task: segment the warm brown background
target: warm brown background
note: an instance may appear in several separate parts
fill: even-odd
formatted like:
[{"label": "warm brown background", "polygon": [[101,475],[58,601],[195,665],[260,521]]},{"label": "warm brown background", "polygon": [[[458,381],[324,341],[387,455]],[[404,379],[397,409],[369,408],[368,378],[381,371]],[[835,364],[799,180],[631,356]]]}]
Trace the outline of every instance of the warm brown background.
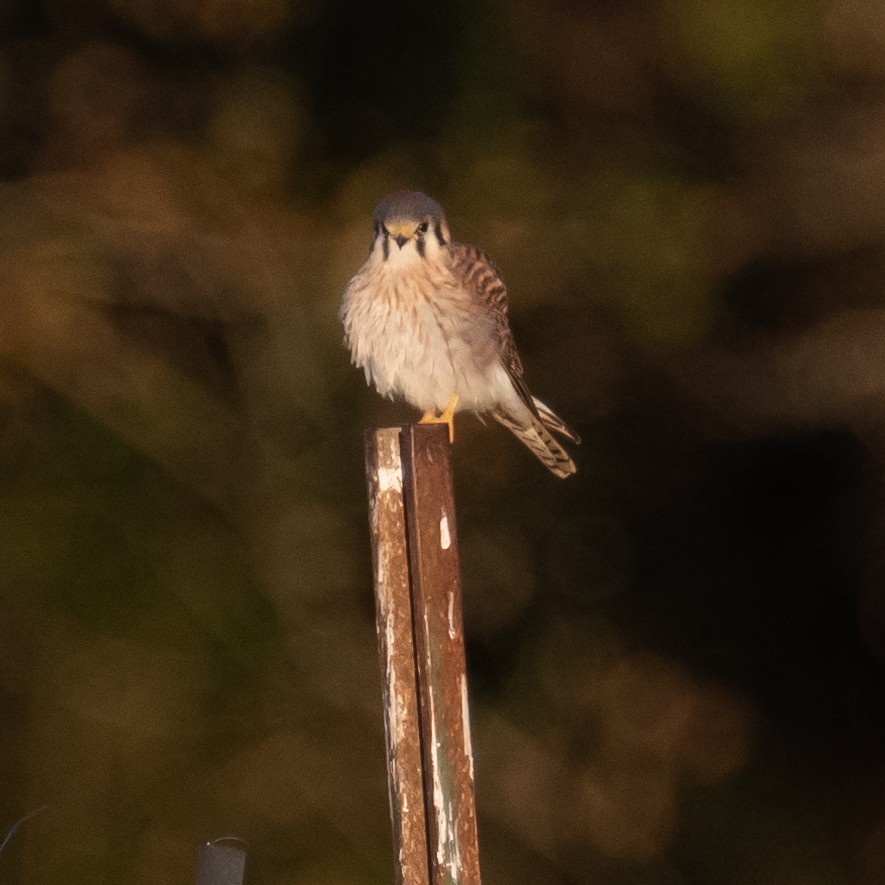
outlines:
[{"label": "warm brown background", "polygon": [[155,885],[192,882],[200,842],[230,834],[248,841],[258,885],[357,885],[392,881],[362,464],[362,427],[411,419],[409,408],[382,403],[348,364],[336,315],[341,292],[369,248],[371,207],[389,188],[422,187],[446,205],[454,232],[493,254],[511,287],[513,323],[532,387],[584,434],[576,480],[556,482],[503,430],[463,417],[455,451],[485,881],[547,885],[832,885],[881,882],[885,876],[885,485],[885,11],[866,0],[669,0],[379,4],[307,0],[0,0],[0,835],[39,806],[0,854],[0,881],[17,885]]}]

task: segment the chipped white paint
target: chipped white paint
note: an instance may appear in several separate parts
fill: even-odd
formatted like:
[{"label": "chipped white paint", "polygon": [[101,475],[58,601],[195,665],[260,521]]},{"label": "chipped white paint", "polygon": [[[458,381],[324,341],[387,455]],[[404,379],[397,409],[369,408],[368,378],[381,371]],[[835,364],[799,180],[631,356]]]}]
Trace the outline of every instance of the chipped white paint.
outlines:
[{"label": "chipped white paint", "polygon": [[451,539],[447,514],[443,509],[440,520],[440,545],[443,550],[448,550],[451,545]]},{"label": "chipped white paint", "polygon": [[454,641],[457,637],[454,620],[454,612],[455,596],[454,591],[450,591],[448,595],[448,633],[450,640]]},{"label": "chipped white paint", "polygon": [[375,579],[377,587],[384,587],[385,584],[386,572],[385,568],[387,559],[387,551],[382,547],[377,558]]},{"label": "chipped white paint", "polygon": [[460,881],[461,860],[460,855],[460,847],[458,838],[457,829],[453,827],[453,831],[451,835],[454,849],[448,862],[449,874],[453,882]]},{"label": "chipped white paint", "polygon": [[[435,695],[432,689],[428,692],[430,704],[429,716],[431,728],[430,745],[432,756],[433,788],[433,802],[439,837],[437,846],[436,861],[438,865],[448,867],[453,881],[458,881],[459,866],[458,861],[457,837],[451,799],[447,802],[443,782],[442,761],[440,755],[441,743],[437,730]],[[424,613],[425,629],[427,629],[427,612]],[[453,844],[456,848],[452,851]]]},{"label": "chipped white paint", "polygon": [[461,862],[456,822],[451,796],[447,799],[443,784],[442,760],[440,755],[441,743],[437,731],[437,722],[434,691],[429,691],[431,735],[430,742],[432,757],[433,783],[433,801],[437,825],[438,838],[436,861],[439,866],[447,868],[452,882],[459,881]]},{"label": "chipped white paint", "polygon": [[469,772],[471,781],[474,781],[474,760],[472,748],[472,739],[471,735],[469,711],[467,681],[466,674],[462,673],[460,676],[460,680],[462,707],[462,715],[464,746],[464,751],[469,763]]},{"label": "chipped white paint", "polygon": [[450,825],[447,812],[449,811],[446,804],[442,782],[440,766],[440,742],[437,734],[434,695],[433,691],[429,691],[430,704],[431,744],[433,781],[433,800],[436,818],[438,822],[438,832],[440,836],[437,847],[437,864],[443,864],[445,860],[444,853],[445,845],[449,835]]},{"label": "chipped white paint", "polygon": [[395,747],[405,738],[407,713],[402,693],[397,691],[397,675],[393,663],[393,658],[391,651],[395,646],[395,614],[391,608],[386,612],[385,627],[385,637],[387,653],[387,674],[389,698],[393,700],[392,704],[388,702],[387,706],[391,716],[391,734]]},{"label": "chipped white paint", "polygon": [[402,470],[401,466],[398,462],[394,467],[383,466],[379,467],[377,472],[378,478],[378,489],[381,494],[390,491],[402,492]]}]

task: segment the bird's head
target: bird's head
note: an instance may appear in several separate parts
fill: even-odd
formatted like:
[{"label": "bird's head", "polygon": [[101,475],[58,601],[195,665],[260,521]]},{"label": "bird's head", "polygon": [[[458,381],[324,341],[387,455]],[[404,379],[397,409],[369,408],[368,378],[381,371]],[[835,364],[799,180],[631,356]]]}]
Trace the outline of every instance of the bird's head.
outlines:
[{"label": "bird's head", "polygon": [[374,211],[373,251],[378,253],[382,261],[399,263],[435,258],[450,242],[450,234],[442,207],[427,195],[417,191],[399,190],[388,195],[378,203]]}]

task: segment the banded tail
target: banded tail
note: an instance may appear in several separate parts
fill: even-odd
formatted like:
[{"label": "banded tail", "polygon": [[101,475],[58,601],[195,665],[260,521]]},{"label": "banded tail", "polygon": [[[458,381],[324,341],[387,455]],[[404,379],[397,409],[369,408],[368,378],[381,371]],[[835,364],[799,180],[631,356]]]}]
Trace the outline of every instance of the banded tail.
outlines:
[{"label": "banded tail", "polygon": [[528,423],[516,419],[511,415],[499,409],[495,409],[491,414],[500,423],[508,429],[533,452],[538,459],[557,477],[565,478],[577,472],[576,465],[562,445],[554,438],[553,432],[574,443],[580,443],[580,436],[541,401],[532,397],[535,413],[528,413]]}]

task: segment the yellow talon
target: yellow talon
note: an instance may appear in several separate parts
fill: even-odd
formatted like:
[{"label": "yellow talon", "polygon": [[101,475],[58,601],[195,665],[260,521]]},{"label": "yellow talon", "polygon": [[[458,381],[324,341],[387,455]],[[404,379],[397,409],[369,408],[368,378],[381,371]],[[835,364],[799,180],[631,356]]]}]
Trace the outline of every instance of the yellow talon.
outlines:
[{"label": "yellow talon", "polygon": [[446,424],[448,427],[450,444],[454,444],[454,412],[460,397],[455,393],[451,398],[445,410],[438,417],[433,411],[425,411],[418,423],[421,424]]}]

